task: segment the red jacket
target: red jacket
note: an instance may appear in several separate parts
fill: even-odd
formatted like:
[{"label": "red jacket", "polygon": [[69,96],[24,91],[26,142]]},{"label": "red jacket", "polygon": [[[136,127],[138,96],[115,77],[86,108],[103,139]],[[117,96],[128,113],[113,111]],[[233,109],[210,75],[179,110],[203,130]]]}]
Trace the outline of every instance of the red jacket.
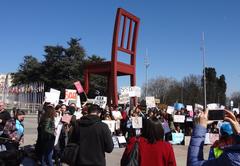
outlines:
[{"label": "red jacket", "polygon": [[[164,141],[157,141],[156,143],[152,144],[148,143],[148,142],[145,138],[141,137],[139,139],[139,144],[140,156],[141,160],[140,162],[140,166],[176,166],[176,162],[172,146],[168,142]],[[134,144],[136,140],[136,138],[134,137],[130,139],[128,144],[126,148],[124,153],[129,153],[133,147]]]}]

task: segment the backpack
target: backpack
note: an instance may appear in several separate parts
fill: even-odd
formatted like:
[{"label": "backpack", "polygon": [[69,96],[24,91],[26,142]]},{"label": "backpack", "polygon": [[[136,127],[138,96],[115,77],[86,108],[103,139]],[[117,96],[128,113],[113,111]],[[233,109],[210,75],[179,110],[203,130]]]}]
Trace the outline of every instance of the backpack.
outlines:
[{"label": "backpack", "polygon": [[139,140],[137,139],[134,144],[132,149],[131,150],[128,154],[126,153],[124,153],[121,159],[121,166],[139,166],[140,164],[140,159],[139,144]]}]

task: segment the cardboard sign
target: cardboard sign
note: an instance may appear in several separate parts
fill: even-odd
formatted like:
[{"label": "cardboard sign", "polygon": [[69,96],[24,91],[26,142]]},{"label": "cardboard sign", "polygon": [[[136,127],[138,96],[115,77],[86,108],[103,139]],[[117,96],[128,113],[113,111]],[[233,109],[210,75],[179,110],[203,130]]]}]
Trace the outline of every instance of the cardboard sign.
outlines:
[{"label": "cardboard sign", "polygon": [[107,102],[107,97],[103,96],[96,96],[94,100],[93,104],[99,105],[101,108],[105,109]]},{"label": "cardboard sign", "polygon": [[167,107],[167,112],[168,114],[172,114],[174,111],[174,107],[170,106]]},{"label": "cardboard sign", "polygon": [[69,124],[70,124],[70,123],[72,116],[67,114],[64,114],[62,117],[61,121],[66,123]]},{"label": "cardboard sign", "polygon": [[76,90],[70,89],[65,89],[65,100],[76,100],[77,98],[77,94]]},{"label": "cardboard sign", "polygon": [[193,111],[193,106],[191,105],[187,105],[186,107],[187,111]]},{"label": "cardboard sign", "polygon": [[118,136],[117,139],[118,137],[118,141],[120,144],[124,144],[127,143],[125,137],[123,136]]},{"label": "cardboard sign", "polygon": [[115,128],[116,122],[113,120],[102,120],[103,123],[107,124],[111,132],[115,132]]},{"label": "cardboard sign", "polygon": [[119,104],[125,104],[130,103],[130,98],[128,94],[121,94],[123,95],[119,95],[118,105]]},{"label": "cardboard sign", "polygon": [[172,133],[172,139],[171,143],[174,144],[180,144],[182,142],[184,138],[184,134],[182,133]]},{"label": "cardboard sign", "polygon": [[112,137],[112,138],[114,146],[114,148],[119,148],[118,138],[115,136]]},{"label": "cardboard sign", "polygon": [[185,121],[185,116],[183,115],[174,115],[174,122],[180,123],[184,123]]},{"label": "cardboard sign", "polygon": [[191,136],[185,136],[185,137],[184,141],[185,139],[184,144],[185,146],[189,146],[191,138]]},{"label": "cardboard sign", "polygon": [[83,88],[80,82],[81,81],[76,81],[78,82],[74,82],[74,84],[76,88],[78,93],[80,93],[84,92]]},{"label": "cardboard sign", "polygon": [[121,95],[128,94],[130,98],[131,97],[141,97],[141,88],[136,86],[132,86],[130,87],[121,87],[120,89],[120,93]]},{"label": "cardboard sign", "polygon": [[52,89],[51,87],[50,92],[45,92],[45,102],[48,102],[52,104],[57,105],[59,103],[60,91],[59,91],[55,89]]},{"label": "cardboard sign", "polygon": [[151,108],[156,107],[155,101],[155,97],[153,96],[147,96],[146,98],[146,102],[147,108]]},{"label": "cardboard sign", "polygon": [[201,110],[202,111],[204,107],[203,106],[199,104],[195,104],[194,109],[194,111],[198,111]]},{"label": "cardboard sign", "polygon": [[132,119],[132,127],[136,129],[138,129],[142,128],[142,117],[131,117]]}]

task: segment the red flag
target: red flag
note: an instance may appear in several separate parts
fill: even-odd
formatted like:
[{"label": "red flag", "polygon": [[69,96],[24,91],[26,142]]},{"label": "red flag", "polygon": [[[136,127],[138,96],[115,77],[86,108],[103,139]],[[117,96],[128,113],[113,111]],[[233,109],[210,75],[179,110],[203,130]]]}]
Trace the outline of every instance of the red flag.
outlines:
[{"label": "red flag", "polygon": [[78,92],[79,93],[80,93],[84,92],[83,88],[80,82],[81,81],[76,81],[78,82],[74,82],[74,84]]}]

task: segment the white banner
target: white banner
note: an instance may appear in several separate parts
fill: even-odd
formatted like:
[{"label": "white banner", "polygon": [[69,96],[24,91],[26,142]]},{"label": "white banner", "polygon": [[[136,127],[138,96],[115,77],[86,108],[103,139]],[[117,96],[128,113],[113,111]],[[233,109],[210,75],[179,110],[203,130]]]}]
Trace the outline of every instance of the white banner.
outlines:
[{"label": "white banner", "polygon": [[180,123],[184,123],[185,121],[185,116],[183,115],[174,115],[174,122]]},{"label": "white banner", "polygon": [[107,102],[107,97],[103,96],[96,96],[94,100],[93,104],[99,105],[101,108],[105,109]]},{"label": "white banner", "polygon": [[156,107],[155,101],[155,97],[153,96],[147,96],[146,99],[146,104],[148,108]]}]

